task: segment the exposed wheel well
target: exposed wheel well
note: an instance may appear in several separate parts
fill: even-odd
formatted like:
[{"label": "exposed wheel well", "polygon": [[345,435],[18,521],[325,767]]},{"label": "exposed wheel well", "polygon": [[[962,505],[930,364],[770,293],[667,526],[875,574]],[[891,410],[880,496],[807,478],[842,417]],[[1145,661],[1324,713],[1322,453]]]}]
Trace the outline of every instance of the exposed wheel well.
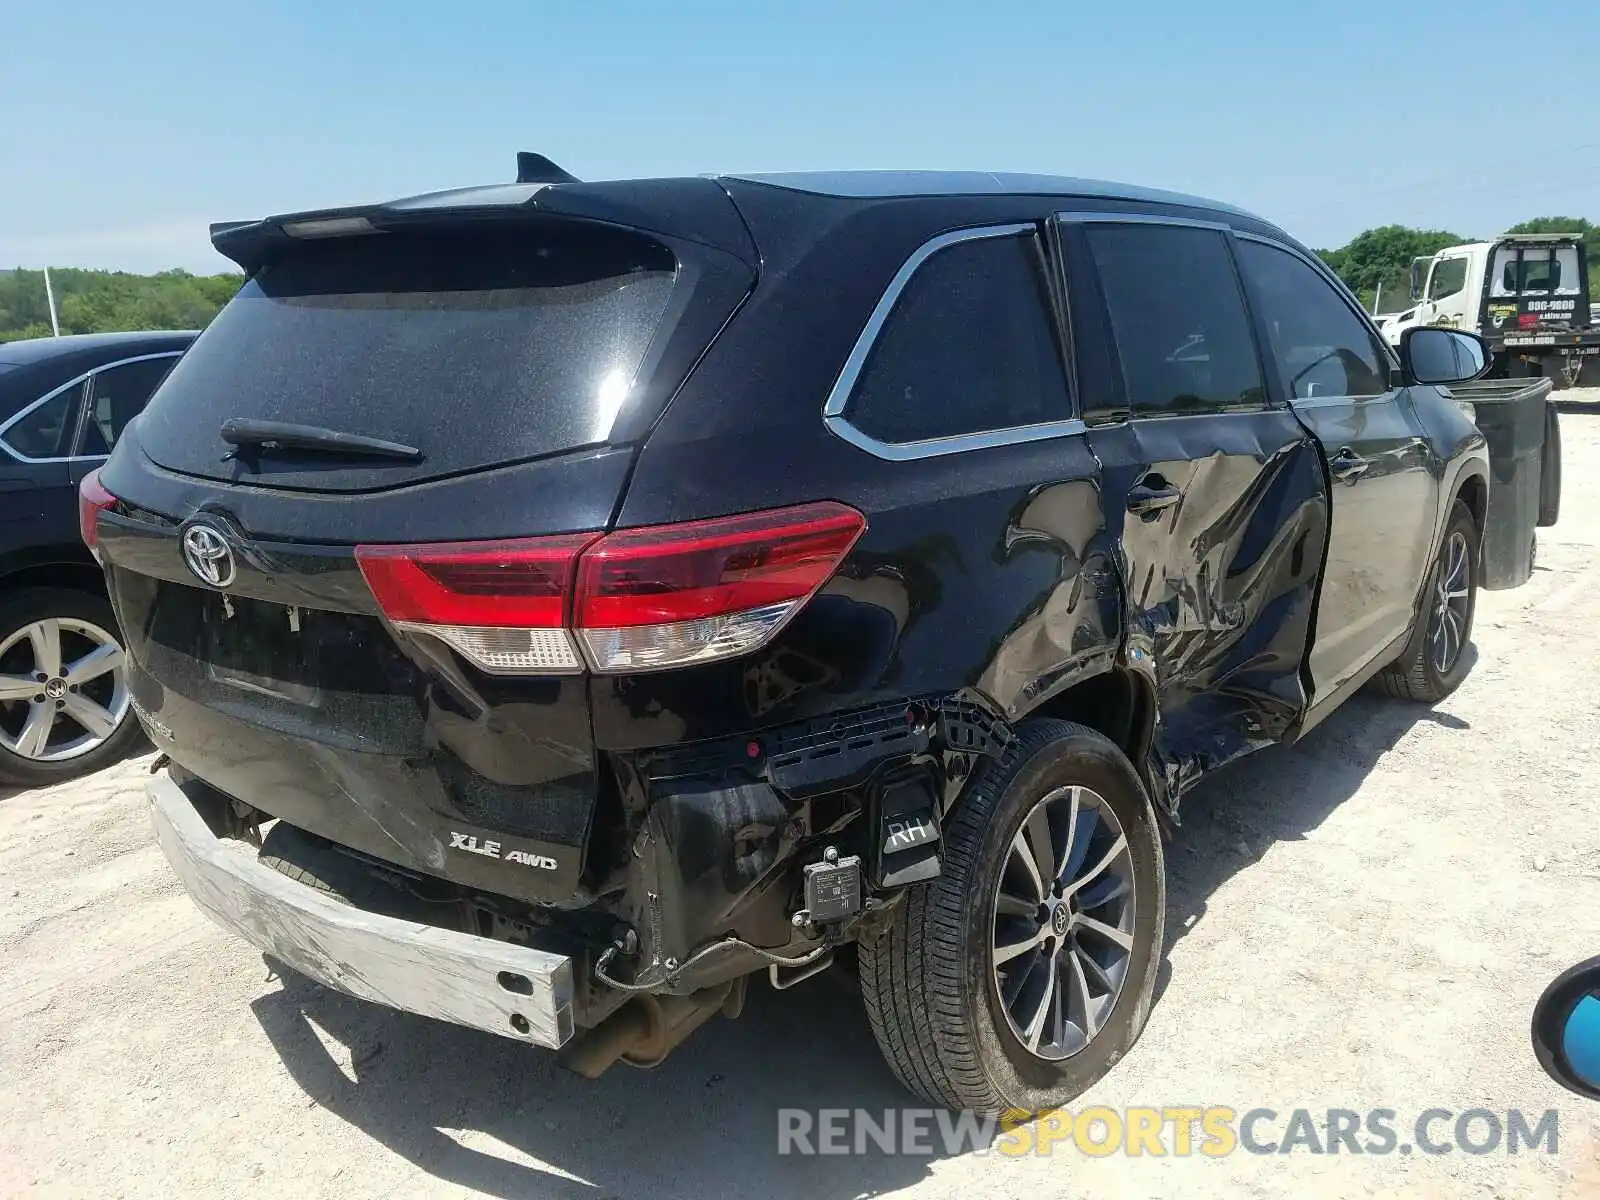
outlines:
[{"label": "exposed wheel well", "polygon": [[1485,527],[1487,500],[1487,488],[1483,477],[1474,475],[1463,481],[1457,493],[1457,498],[1466,503],[1473,516],[1474,523],[1481,535]]},{"label": "exposed wheel well", "polygon": [[57,562],[35,563],[17,567],[0,573],[0,591],[13,592],[27,588],[42,587],[64,588],[104,596],[106,592],[104,577],[100,568],[90,562],[61,561]]},{"label": "exposed wheel well", "polygon": [[1076,722],[1102,733],[1121,748],[1140,775],[1144,775],[1143,765],[1153,723],[1153,705],[1146,686],[1137,676],[1125,670],[1115,669],[1083,681],[1050,698],[1027,715],[1031,717],[1045,717]]}]

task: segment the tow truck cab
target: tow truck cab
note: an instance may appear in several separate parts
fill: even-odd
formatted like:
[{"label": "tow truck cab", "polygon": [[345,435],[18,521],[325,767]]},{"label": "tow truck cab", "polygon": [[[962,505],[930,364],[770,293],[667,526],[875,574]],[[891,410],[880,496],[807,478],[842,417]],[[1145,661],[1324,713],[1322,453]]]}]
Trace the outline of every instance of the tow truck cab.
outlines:
[{"label": "tow truck cab", "polygon": [[1512,234],[1496,240],[1452,246],[1412,261],[1410,293],[1415,307],[1381,322],[1386,339],[1396,348],[1406,329],[1426,325],[1445,325],[1477,332],[1488,341],[1494,358],[1493,377],[1550,375],[1559,386],[1576,384],[1585,360],[1600,354],[1600,332],[1591,327],[1587,261],[1581,234]]}]

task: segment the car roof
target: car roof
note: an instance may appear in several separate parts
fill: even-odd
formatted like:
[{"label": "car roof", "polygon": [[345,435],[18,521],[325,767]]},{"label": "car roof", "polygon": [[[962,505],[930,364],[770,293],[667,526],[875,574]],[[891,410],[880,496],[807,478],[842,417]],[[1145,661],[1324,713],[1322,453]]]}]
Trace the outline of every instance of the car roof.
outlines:
[{"label": "car roof", "polygon": [[95,354],[102,351],[136,353],[147,350],[151,352],[172,349],[183,349],[198,336],[198,331],[143,331],[74,335],[19,340],[0,344],[0,363],[13,366],[29,366],[47,363],[55,359]]},{"label": "car roof", "polygon": [[214,247],[252,273],[303,238],[343,236],[431,221],[479,220],[523,211],[604,221],[704,243],[752,260],[758,256],[746,223],[729,200],[738,185],[779,188],[824,202],[842,200],[873,204],[914,198],[975,199],[1030,196],[1181,208],[1217,215],[1221,224],[1240,219],[1273,229],[1270,223],[1242,209],[1216,201],[1172,191],[1066,176],[975,171],[837,171],[711,174],[650,179],[579,180],[540,158],[541,169],[523,175],[519,159],[519,181],[454,188],[366,204],[279,214],[252,220],[217,222],[210,227]]},{"label": "car roof", "polygon": [[997,195],[1012,194],[1047,195],[1165,204],[1205,209],[1261,220],[1253,213],[1221,202],[1182,193],[1094,179],[1034,173],[918,170],[892,171],[856,171],[783,172],[721,175],[716,178],[741,180],[824,196],[879,199],[924,196]]}]

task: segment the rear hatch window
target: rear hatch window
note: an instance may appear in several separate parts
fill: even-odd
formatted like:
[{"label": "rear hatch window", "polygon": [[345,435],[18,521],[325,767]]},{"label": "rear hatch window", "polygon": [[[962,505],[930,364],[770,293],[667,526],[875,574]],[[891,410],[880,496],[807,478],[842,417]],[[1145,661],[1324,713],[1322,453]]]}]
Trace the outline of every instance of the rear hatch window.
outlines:
[{"label": "rear hatch window", "polygon": [[[160,388],[137,428],[140,446],[157,464],[182,473],[273,487],[342,491],[381,488],[522,461],[603,443],[657,336],[680,278],[675,257],[666,245],[629,231],[567,223],[545,223],[475,231],[394,232],[312,241],[257,273],[208,327]],[[218,431],[231,418],[310,425],[416,447],[419,461],[355,459],[284,449],[237,457]]]},{"label": "rear hatch window", "polygon": [[1497,248],[1491,268],[1487,317],[1500,330],[1529,329],[1547,325],[1562,328],[1587,325],[1590,307],[1583,291],[1583,273],[1580,268],[1579,249],[1577,245],[1514,245]]}]

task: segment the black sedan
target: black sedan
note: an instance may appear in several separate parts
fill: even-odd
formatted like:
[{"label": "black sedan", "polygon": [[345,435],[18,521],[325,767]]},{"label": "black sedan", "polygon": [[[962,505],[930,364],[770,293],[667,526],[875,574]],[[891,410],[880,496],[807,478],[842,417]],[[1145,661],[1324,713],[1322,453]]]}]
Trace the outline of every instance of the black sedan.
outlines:
[{"label": "black sedan", "polygon": [[125,677],[121,642],[99,569],[79,536],[76,493],[81,478],[106,459],[118,438],[196,335],[192,331],[71,336],[0,343],[0,676],[0,782],[32,786],[78,776],[122,757],[138,734]]}]

